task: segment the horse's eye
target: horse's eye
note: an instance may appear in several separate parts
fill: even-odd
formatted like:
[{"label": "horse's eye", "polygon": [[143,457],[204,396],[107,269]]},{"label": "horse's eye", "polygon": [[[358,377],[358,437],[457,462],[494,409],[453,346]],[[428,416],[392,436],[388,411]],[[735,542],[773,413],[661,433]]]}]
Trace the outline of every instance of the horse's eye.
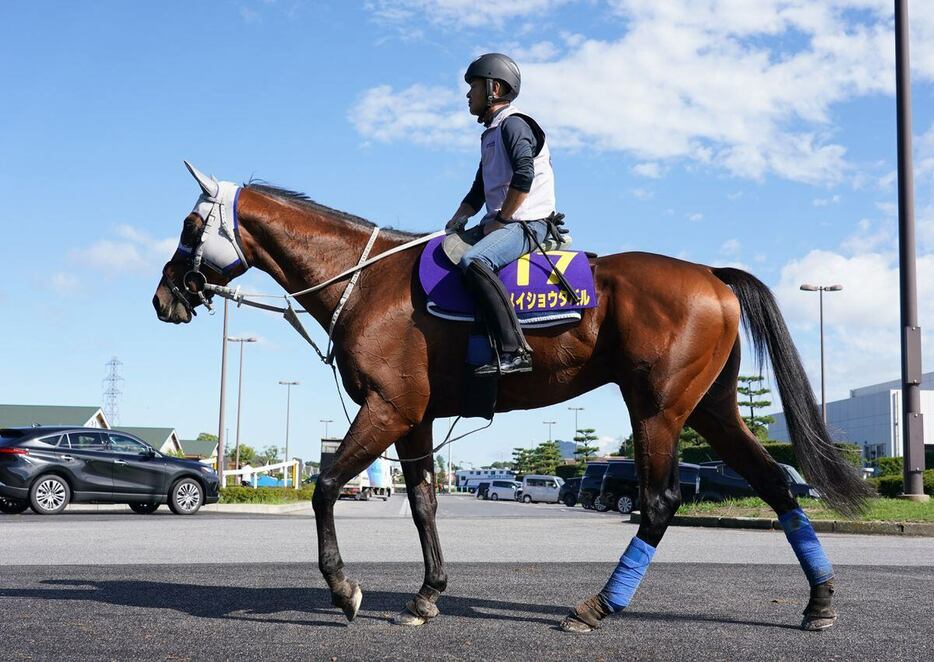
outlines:
[{"label": "horse's eye", "polygon": [[193,246],[197,238],[198,227],[195,221],[191,219],[186,219],[184,223],[180,239],[180,244],[189,247]]}]

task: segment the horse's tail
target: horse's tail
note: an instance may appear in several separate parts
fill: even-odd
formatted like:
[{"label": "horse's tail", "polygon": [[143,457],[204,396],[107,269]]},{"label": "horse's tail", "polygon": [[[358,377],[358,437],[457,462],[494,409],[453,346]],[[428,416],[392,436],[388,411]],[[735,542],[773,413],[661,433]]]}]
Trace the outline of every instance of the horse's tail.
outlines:
[{"label": "horse's tail", "polygon": [[714,268],[712,274],[731,287],[740,304],[742,319],[752,343],[758,366],[762,366],[766,351],[771,359],[790,437],[797,460],[806,478],[836,511],[847,515],[857,514],[865,510],[866,500],[873,492],[850,463],[845,459],[841,450],[834,446],[824,423],[799,356],[773,295],[766,285],[750,274],[736,268]]}]

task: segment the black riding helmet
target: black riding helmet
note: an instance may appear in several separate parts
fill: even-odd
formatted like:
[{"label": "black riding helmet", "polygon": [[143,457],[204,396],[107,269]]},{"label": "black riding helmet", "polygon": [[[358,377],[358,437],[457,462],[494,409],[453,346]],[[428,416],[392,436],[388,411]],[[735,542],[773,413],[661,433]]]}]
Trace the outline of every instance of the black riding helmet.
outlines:
[{"label": "black riding helmet", "polygon": [[[473,78],[480,78],[486,80],[487,100],[487,108],[496,101],[502,101],[511,102],[518,96],[521,84],[521,75],[517,64],[508,56],[498,53],[489,53],[480,56],[469,65],[464,76],[465,81],[469,84]],[[502,97],[493,97],[493,80],[499,80],[507,85],[508,91]]]}]

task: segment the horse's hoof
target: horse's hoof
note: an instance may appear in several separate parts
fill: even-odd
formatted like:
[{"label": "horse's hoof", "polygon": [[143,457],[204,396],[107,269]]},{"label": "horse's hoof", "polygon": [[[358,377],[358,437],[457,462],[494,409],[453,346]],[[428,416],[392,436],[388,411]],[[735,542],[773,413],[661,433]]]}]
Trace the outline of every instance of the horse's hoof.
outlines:
[{"label": "horse's hoof", "polygon": [[349,622],[353,621],[357,613],[362,602],[363,593],[359,585],[354,582],[350,582],[353,587],[352,595],[348,598],[335,596],[333,603],[337,606],[341,608]]},{"label": "horse's hoof", "polygon": [[405,609],[398,614],[393,618],[392,623],[396,625],[415,627],[423,625],[427,622],[427,619],[412,613],[407,609]]},{"label": "horse's hoof", "polygon": [[572,633],[588,633],[593,632],[596,628],[587,624],[573,616],[568,615],[561,623],[559,627],[562,631]]},{"label": "horse's hoof", "polygon": [[802,619],[801,630],[810,631],[814,632],[826,630],[834,625],[836,618],[834,617],[827,617],[807,616],[807,615]]}]

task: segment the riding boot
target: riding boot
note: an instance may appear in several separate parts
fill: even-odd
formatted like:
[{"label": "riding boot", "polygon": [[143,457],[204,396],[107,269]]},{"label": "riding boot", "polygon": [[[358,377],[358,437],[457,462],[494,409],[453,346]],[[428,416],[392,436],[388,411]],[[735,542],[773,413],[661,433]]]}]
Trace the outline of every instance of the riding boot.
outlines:
[{"label": "riding boot", "polygon": [[526,343],[510,299],[500,279],[487,265],[480,261],[473,261],[465,272],[465,282],[473,294],[487,326],[495,337],[499,350],[499,360],[479,367],[474,371],[474,375],[505,374],[527,372],[532,371],[531,350]]}]

